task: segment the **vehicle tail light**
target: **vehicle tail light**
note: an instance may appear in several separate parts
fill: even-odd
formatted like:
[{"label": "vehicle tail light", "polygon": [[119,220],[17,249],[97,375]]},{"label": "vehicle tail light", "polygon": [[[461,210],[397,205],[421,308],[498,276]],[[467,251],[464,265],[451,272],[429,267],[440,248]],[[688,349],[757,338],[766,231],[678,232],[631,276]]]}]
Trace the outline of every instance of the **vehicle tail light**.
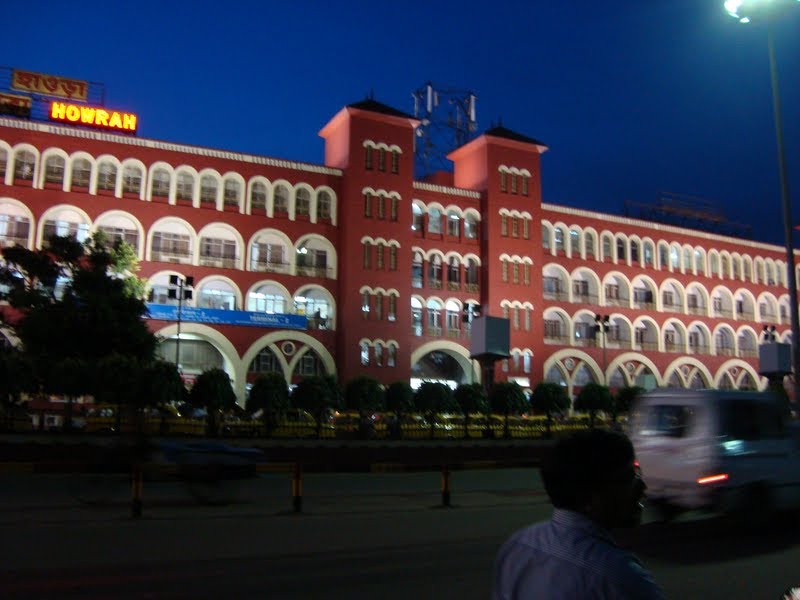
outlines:
[{"label": "vehicle tail light", "polygon": [[699,484],[702,485],[724,481],[728,480],[729,477],[727,473],[720,473],[699,478],[695,481]]}]

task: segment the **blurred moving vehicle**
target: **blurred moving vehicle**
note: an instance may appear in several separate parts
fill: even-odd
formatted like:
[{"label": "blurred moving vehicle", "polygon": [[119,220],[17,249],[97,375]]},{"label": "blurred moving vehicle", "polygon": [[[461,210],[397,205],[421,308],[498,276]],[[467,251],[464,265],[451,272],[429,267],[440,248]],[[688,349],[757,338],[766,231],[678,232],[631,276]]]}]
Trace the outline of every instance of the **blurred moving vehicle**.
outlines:
[{"label": "blurred moving vehicle", "polygon": [[747,521],[764,517],[774,510],[800,508],[800,433],[791,421],[785,400],[770,393],[716,390],[668,390],[651,391],[639,398],[632,410],[628,429],[647,487],[647,499],[669,519],[684,510],[711,509],[738,516]]}]

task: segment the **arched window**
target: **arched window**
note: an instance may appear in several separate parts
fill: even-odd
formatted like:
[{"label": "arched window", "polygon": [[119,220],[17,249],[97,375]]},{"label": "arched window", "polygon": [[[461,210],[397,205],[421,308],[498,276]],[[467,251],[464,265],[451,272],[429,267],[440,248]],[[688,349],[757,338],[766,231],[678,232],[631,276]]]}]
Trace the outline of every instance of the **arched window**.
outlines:
[{"label": "arched window", "polygon": [[428,212],[428,232],[434,234],[441,234],[442,230],[441,228],[442,224],[442,214],[440,210],[436,208],[431,208]]},{"label": "arched window", "polygon": [[35,166],[35,157],[32,152],[25,150],[20,150],[15,153],[14,160],[14,179],[30,181],[32,180]]},{"label": "arched window", "polygon": [[422,304],[417,298],[411,298],[412,333],[416,336],[421,336],[423,328],[422,323]]},{"label": "arched window", "polygon": [[251,188],[250,202],[251,208],[251,212],[254,213],[257,211],[265,211],[267,202],[267,186],[262,182],[254,182]]},{"label": "arched window", "polygon": [[251,363],[249,368],[249,372],[254,373],[282,373],[281,365],[273,351],[269,348],[263,348],[258,354]]},{"label": "arched window", "polygon": [[295,217],[306,218],[310,217],[311,202],[310,193],[305,189],[298,189],[296,195]]},{"label": "arched window", "polygon": [[330,194],[326,191],[322,191],[318,193],[317,206],[317,220],[331,220],[331,215],[332,203]]},{"label": "arched window", "polygon": [[442,333],[442,306],[439,301],[431,299],[427,303],[427,335],[440,336]]},{"label": "arched window", "polygon": [[194,178],[192,174],[187,172],[179,172],[176,177],[176,200],[192,201],[194,190]]},{"label": "arched window", "polygon": [[65,160],[63,157],[54,155],[47,158],[45,164],[45,183],[49,183],[62,185],[64,180]]},{"label": "arched window", "polygon": [[412,287],[417,288],[421,288],[423,284],[423,257],[421,252],[418,251],[414,253],[412,261]]},{"label": "arched window", "polygon": [[91,174],[91,163],[86,159],[78,159],[73,162],[71,173],[71,184],[72,188],[78,187],[83,188],[88,188]]},{"label": "arched window", "polygon": [[97,189],[107,191],[115,191],[116,187],[117,169],[116,165],[113,163],[108,161],[104,161],[99,164],[98,168]]}]

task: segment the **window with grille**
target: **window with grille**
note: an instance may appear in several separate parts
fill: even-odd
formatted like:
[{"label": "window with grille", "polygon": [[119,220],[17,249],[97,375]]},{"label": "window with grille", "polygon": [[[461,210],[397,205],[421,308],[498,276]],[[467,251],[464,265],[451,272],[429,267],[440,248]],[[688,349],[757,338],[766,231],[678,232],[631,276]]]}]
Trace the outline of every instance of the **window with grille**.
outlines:
[{"label": "window with grille", "polygon": [[501,215],[501,236],[508,236],[508,216],[504,215]]},{"label": "window with grille", "polygon": [[525,239],[529,239],[530,227],[530,220],[526,218],[522,218],[523,232],[523,238]]},{"label": "window with grille", "polygon": [[[25,150],[21,150],[16,152],[14,159],[14,178],[18,180],[32,180],[35,166],[35,157],[33,153]],[[86,186],[88,188],[88,178]]]},{"label": "window with grille", "polygon": [[507,190],[507,174],[505,171],[501,171],[500,174],[500,188],[501,192],[506,192]]},{"label": "window with grille", "polygon": [[388,295],[388,308],[387,319],[390,321],[396,321],[397,296],[393,295]]},{"label": "window with grille", "polygon": [[369,146],[365,146],[365,169],[372,170],[373,166],[373,149]]},{"label": "window with grille", "polygon": [[98,168],[97,189],[107,191],[115,191],[116,187],[117,168],[113,163],[107,162],[101,162]]},{"label": "window with grille", "polygon": [[72,179],[70,184],[74,187],[81,187],[88,188],[89,186],[91,171],[91,163],[86,159],[78,159],[73,162],[71,173]]},{"label": "window with grille", "polygon": [[241,186],[239,181],[232,179],[227,179],[224,181],[223,192],[223,203],[228,206],[238,206],[240,201]]},{"label": "window with grille", "polygon": [[391,199],[391,207],[390,220],[396,222],[398,219],[398,212],[399,200],[393,196]]},{"label": "window with grille", "polygon": [[389,269],[393,271],[397,270],[397,247],[392,244],[389,248]]},{"label": "window with grille", "polygon": [[201,181],[200,198],[201,203],[212,204],[216,204],[217,194],[217,181],[212,175],[207,175],[202,177]]},{"label": "window with grille", "polygon": [[547,338],[562,338],[562,323],[558,320],[554,320],[546,319],[544,322],[544,336]]},{"label": "window with grille", "polygon": [[250,200],[251,206],[251,211],[262,210],[266,210],[267,198],[267,188],[265,184],[260,182],[253,183],[251,190]]},{"label": "window with grille", "polygon": [[372,217],[372,196],[370,192],[365,192],[363,197],[364,203],[364,217]]},{"label": "window with grille", "polygon": [[27,217],[11,215],[0,215],[0,240],[11,244],[16,243],[23,245],[27,245],[28,238],[30,230],[30,222]]},{"label": "window with grille", "polygon": [[153,175],[152,196],[165,197],[169,196],[170,176],[166,170],[156,170]]},{"label": "window with grille", "polygon": [[101,226],[97,228],[106,234],[108,241],[108,246],[111,247],[117,241],[121,241],[127,243],[135,249],[138,247],[138,231],[135,230],[112,226]]},{"label": "window with grille", "polygon": [[286,216],[288,213],[288,200],[289,196],[288,191],[284,186],[280,185],[275,187],[274,195],[273,216]]},{"label": "window with grille", "polygon": [[236,256],[236,241],[217,238],[202,237],[200,241],[200,256],[204,258],[235,260]]},{"label": "window with grille", "polygon": [[399,151],[392,151],[391,162],[391,172],[396,175],[399,171]]},{"label": "window with grille", "polygon": [[166,253],[179,256],[190,256],[190,239],[188,235],[165,232],[157,232],[153,234],[152,248],[154,252]]},{"label": "window with grille", "polygon": [[503,282],[508,282],[509,278],[509,268],[508,261],[502,259],[501,264],[501,278]]},{"label": "window with grille", "polygon": [[384,269],[384,251],[385,247],[384,244],[378,244],[376,247],[376,269]]},{"label": "window with grille", "polygon": [[371,298],[369,292],[362,292],[362,300],[361,304],[362,308],[362,315],[364,319],[368,319],[370,310],[370,304]]},{"label": "window with grille", "polygon": [[43,233],[43,239],[48,240],[54,236],[64,237],[69,236],[74,237],[77,241],[81,242],[85,241],[89,233],[89,225],[84,223],[77,223],[60,220],[46,220],[44,224]]},{"label": "window with grille", "polygon": [[525,196],[528,196],[529,192],[529,177],[523,175],[521,179],[521,194]]},{"label": "window with grille", "polygon": [[317,204],[317,213],[318,219],[325,220],[330,220],[332,213],[332,202],[330,194],[325,191],[319,193]]},{"label": "window with grille", "polygon": [[384,148],[379,148],[379,160],[378,167],[379,171],[383,171],[382,172],[386,170],[386,155],[385,157],[386,152]]},{"label": "window with grille", "polygon": [[372,254],[371,250],[372,244],[369,242],[363,242],[363,268],[367,269],[371,268],[371,254]]},{"label": "window with grille", "polygon": [[51,156],[47,158],[45,165],[45,183],[63,184],[65,165],[65,159],[59,156]]},{"label": "window with grille", "polygon": [[517,188],[518,190],[517,181],[517,177],[514,173],[510,175],[511,187],[511,193],[513,194],[517,194]]},{"label": "window with grille", "polygon": [[141,190],[142,170],[136,166],[129,165],[124,168],[123,173],[123,193],[139,194]]},{"label": "window with grille", "polygon": [[176,198],[179,200],[186,200],[191,201],[193,198],[194,179],[192,175],[188,173],[179,173],[176,178]]},{"label": "window with grille", "polygon": [[377,219],[385,219],[385,204],[386,198],[383,196],[379,195],[376,197],[377,205]]},{"label": "window with grille", "polygon": [[301,217],[310,217],[310,193],[304,189],[298,189],[296,196],[295,215]]}]

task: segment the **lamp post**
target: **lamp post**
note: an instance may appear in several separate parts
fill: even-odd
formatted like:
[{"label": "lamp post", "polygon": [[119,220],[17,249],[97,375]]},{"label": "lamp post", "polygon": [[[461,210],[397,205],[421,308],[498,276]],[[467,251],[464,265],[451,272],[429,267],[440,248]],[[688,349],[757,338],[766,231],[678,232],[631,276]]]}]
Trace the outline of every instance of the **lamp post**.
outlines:
[{"label": "lamp post", "polygon": [[797,282],[792,238],[793,226],[783,136],[782,116],[772,26],[772,20],[778,11],[796,3],[800,0],[728,0],[723,4],[729,14],[744,24],[763,19],[766,23],[773,106],[774,124],[776,135],[779,175],[780,179],[784,234],[787,266],[787,284],[789,288],[791,329],[792,333],[792,358],[794,402],[800,401],[800,382],[798,378],[800,371],[800,322],[798,316],[798,303]]},{"label": "lamp post", "polygon": [[176,358],[175,362],[177,370],[180,374],[180,342],[181,336],[182,306],[184,301],[192,299],[193,276],[186,277],[175,275],[170,275],[170,288],[168,292],[168,298],[178,300],[177,324],[176,353]]},{"label": "lamp post", "polygon": [[596,339],[597,334],[602,334],[601,341],[602,350],[603,376],[602,384],[606,387],[606,342],[607,334],[610,328],[610,317],[607,315],[602,316],[598,314],[594,318],[595,323],[594,327]]}]

